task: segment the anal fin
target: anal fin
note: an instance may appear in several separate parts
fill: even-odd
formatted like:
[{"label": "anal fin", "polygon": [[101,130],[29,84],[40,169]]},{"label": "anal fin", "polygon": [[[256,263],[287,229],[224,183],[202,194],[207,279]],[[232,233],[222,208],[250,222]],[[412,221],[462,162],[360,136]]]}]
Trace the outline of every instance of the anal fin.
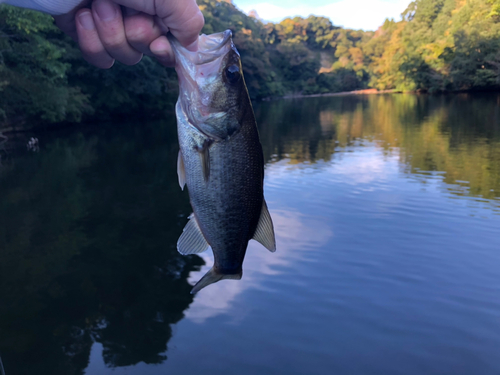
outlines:
[{"label": "anal fin", "polygon": [[193,254],[197,254],[203,252],[207,250],[209,246],[201,231],[193,213],[189,216],[189,220],[190,219],[184,228],[183,232],[179,238],[177,245],[178,252],[184,255]]},{"label": "anal fin", "polygon": [[261,214],[257,228],[254,234],[253,239],[259,242],[271,252],[276,252],[276,244],[274,230],[272,220],[268,209],[265,200],[263,200]]}]

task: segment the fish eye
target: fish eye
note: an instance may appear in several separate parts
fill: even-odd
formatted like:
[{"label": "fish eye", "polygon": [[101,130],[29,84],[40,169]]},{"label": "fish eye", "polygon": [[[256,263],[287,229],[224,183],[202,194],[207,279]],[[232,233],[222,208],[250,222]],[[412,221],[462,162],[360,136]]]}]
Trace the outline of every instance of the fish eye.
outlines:
[{"label": "fish eye", "polygon": [[241,76],[240,69],[238,65],[233,64],[226,68],[225,73],[226,76],[229,82],[234,84],[234,83],[238,82]]}]

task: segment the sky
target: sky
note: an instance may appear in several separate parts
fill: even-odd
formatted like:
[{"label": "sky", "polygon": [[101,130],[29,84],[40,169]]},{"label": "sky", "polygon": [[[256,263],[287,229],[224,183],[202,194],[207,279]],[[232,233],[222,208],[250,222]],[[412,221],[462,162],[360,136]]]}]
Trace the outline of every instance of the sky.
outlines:
[{"label": "sky", "polygon": [[233,0],[233,4],[248,14],[249,11],[256,10],[260,18],[267,21],[278,22],[287,17],[299,16],[306,17],[311,14],[328,17],[335,26],[341,26],[352,29],[375,30],[382,25],[386,18],[393,18],[397,21],[401,19],[400,15],[412,0]]}]

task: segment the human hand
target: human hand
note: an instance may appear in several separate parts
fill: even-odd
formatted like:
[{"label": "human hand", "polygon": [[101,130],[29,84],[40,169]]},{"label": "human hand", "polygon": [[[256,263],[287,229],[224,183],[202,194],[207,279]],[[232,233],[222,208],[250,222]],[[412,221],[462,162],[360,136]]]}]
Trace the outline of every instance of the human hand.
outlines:
[{"label": "human hand", "polygon": [[194,0],[85,0],[69,13],[54,17],[57,26],[78,42],[84,58],[90,63],[100,68],[110,68],[116,60],[128,65],[138,64],[144,54],[154,56],[163,64],[167,66],[174,66],[175,58],[169,42],[165,35],[169,31],[178,39],[181,44],[193,51],[197,50],[198,36],[204,24],[204,18]]}]

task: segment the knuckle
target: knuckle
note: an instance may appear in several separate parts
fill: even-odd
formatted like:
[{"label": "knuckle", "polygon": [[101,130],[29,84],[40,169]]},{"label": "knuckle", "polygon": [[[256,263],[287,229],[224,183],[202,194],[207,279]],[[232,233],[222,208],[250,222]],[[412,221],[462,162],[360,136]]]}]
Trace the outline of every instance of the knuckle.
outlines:
[{"label": "knuckle", "polygon": [[192,11],[187,12],[187,10],[180,18],[181,21],[182,19],[182,25],[185,26],[189,26],[189,29],[198,32],[203,28],[205,21],[204,17],[201,11],[196,7],[195,11],[190,10]]},{"label": "knuckle", "polygon": [[204,27],[205,23],[205,19],[201,11],[199,11],[193,20],[193,24],[194,28],[198,30],[198,33]]},{"label": "knuckle", "polygon": [[105,50],[102,44],[95,41],[90,41],[86,40],[88,41],[80,41],[80,48],[82,52],[86,55],[93,56],[105,53]]},{"label": "knuckle", "polygon": [[177,30],[184,30],[186,36],[196,39],[197,38],[205,23],[204,17],[200,10],[197,13],[191,14],[189,18],[185,19],[181,24],[176,27]]},{"label": "knuckle", "polygon": [[125,36],[121,33],[108,33],[108,34],[102,37],[102,42],[105,48],[113,50],[125,48],[126,44]]},{"label": "knuckle", "polygon": [[134,24],[133,27],[127,27],[125,28],[125,32],[127,40],[134,42],[147,42],[151,37],[151,27],[147,27],[146,25],[142,24]]}]

